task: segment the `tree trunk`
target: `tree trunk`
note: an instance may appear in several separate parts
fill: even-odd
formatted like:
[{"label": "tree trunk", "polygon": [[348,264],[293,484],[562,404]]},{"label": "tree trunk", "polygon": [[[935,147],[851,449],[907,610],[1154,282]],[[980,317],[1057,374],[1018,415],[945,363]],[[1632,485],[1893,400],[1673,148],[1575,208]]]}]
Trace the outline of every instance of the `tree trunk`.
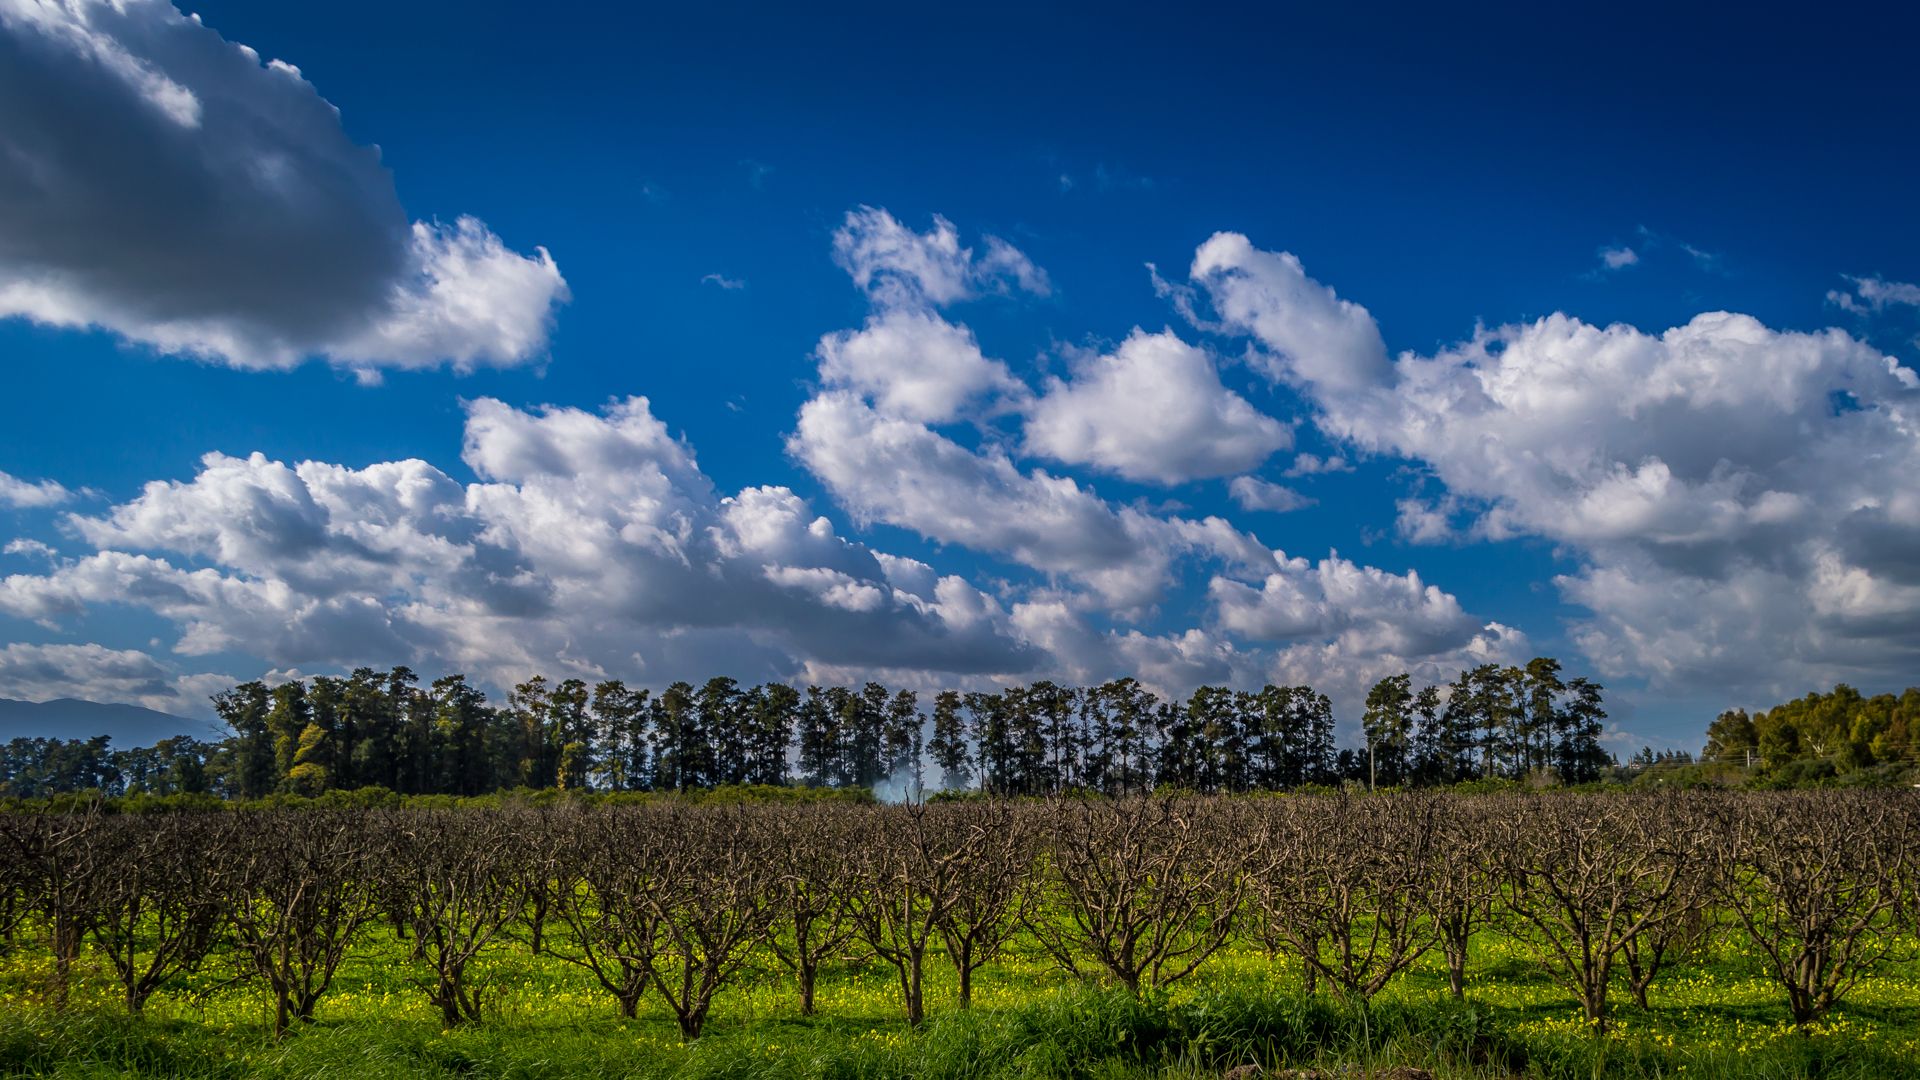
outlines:
[{"label": "tree trunk", "polygon": [[1811,995],[1803,987],[1789,986],[1788,990],[1790,1013],[1795,1024],[1799,1026],[1807,1025],[1818,1017],[1818,1011]]},{"label": "tree trunk", "polygon": [[909,955],[907,965],[903,972],[905,999],[909,1025],[916,1027],[920,1025],[924,1019],[922,976],[923,972],[922,953],[918,950],[913,950]]},{"label": "tree trunk", "polygon": [[462,970],[457,968],[441,974],[432,1000],[441,1008],[444,1025],[450,1028],[460,1026],[471,1019],[478,1019],[477,1000],[469,1001],[463,990]]},{"label": "tree trunk", "polygon": [[80,930],[77,922],[65,914],[55,914],[52,941],[55,963],[54,981],[51,990],[52,1004],[56,1010],[64,1010],[67,1005],[72,966],[78,957],[80,941]]},{"label": "tree trunk", "polygon": [[1581,998],[1586,1017],[1592,1025],[1596,1034],[1604,1034],[1607,1029],[1607,996],[1609,972],[1605,964],[1584,972],[1581,979]]},{"label": "tree trunk", "polygon": [[678,1014],[678,1021],[683,1041],[693,1041],[699,1037],[703,1028],[708,1006],[705,1002],[691,1006]]},{"label": "tree trunk", "polygon": [[800,1013],[804,1016],[813,1016],[816,1010],[815,999],[817,972],[817,966],[813,961],[803,959],[797,966],[797,970],[800,992]]},{"label": "tree trunk", "polygon": [[1456,913],[1438,920],[1440,943],[1447,966],[1450,995],[1457,999],[1463,997],[1466,966],[1472,932],[1471,917]]},{"label": "tree trunk", "polygon": [[544,942],[544,929],[549,903],[543,891],[532,901],[532,914],[529,920],[530,932],[530,948],[533,955],[537,956],[542,953]]}]

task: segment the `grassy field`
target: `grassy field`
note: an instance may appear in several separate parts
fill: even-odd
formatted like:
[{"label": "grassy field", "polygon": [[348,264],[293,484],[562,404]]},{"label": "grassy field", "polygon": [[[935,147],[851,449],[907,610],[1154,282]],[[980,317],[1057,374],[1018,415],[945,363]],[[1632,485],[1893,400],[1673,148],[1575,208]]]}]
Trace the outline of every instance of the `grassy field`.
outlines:
[{"label": "grassy field", "polygon": [[1920,964],[1899,964],[1868,978],[1822,1024],[1798,1031],[1787,1019],[1781,993],[1727,934],[1655,982],[1646,1011],[1621,991],[1613,1025],[1603,1037],[1590,1033],[1573,998],[1517,943],[1488,935],[1481,939],[1464,1002],[1450,999],[1439,957],[1431,955],[1380,995],[1366,1015],[1303,988],[1297,965],[1237,943],[1165,993],[1144,999],[1067,978],[1024,942],[976,976],[973,1010],[954,1006],[954,977],[942,957],[929,958],[929,1021],[917,1031],[906,1027],[891,967],[850,960],[822,976],[818,1016],[801,1017],[792,980],[770,954],[757,957],[720,995],[706,1036],[686,1046],[658,994],[650,993],[635,1021],[620,1020],[614,1001],[584,971],[506,940],[484,956],[488,1021],[447,1031],[430,1005],[405,944],[380,925],[355,947],[311,1026],[274,1041],[270,999],[218,959],[155,997],[142,1019],[125,1016],[112,975],[97,958],[83,958],[65,1011],[45,1001],[53,971],[41,948],[18,948],[0,958],[0,1075],[206,1077],[895,1077],[910,1078],[1218,1076],[1239,1065],[1357,1076],[1409,1065],[1442,1077],[1920,1077]]}]

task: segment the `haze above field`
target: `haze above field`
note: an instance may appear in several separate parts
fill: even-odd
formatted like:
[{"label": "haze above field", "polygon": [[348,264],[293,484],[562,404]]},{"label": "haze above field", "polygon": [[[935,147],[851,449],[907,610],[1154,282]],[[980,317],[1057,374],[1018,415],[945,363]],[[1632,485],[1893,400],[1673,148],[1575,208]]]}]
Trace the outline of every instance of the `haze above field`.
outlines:
[{"label": "haze above field", "polygon": [[888,684],[928,689],[1134,676],[1170,695],[1203,683],[1307,683],[1330,694],[1349,731],[1367,686],[1397,670],[1443,684],[1465,666],[1551,654],[1609,686],[1610,748],[1691,747],[1721,707],[1765,705],[1844,680],[1871,692],[1907,686],[1920,655],[1920,221],[1900,185],[1916,171],[1910,13],[1787,24],[1666,12],[1274,13],[1261,19],[977,9],[933,16],[512,6],[169,4],[0,2],[0,574],[0,697],[93,699],[206,718],[208,694],[243,680],[406,664],[504,688],[530,675]]}]

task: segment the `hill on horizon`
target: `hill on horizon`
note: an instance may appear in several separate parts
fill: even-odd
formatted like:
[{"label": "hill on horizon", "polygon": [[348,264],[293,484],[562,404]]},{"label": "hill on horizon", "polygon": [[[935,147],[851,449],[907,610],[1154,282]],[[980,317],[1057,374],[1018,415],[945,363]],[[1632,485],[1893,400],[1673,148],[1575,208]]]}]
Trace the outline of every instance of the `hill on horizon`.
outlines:
[{"label": "hill on horizon", "polygon": [[213,721],[193,719],[130,704],[96,702],[69,697],[40,702],[0,698],[0,743],[19,738],[89,739],[99,735],[109,735],[116,750],[145,746],[182,734],[211,742],[225,736],[225,730]]}]

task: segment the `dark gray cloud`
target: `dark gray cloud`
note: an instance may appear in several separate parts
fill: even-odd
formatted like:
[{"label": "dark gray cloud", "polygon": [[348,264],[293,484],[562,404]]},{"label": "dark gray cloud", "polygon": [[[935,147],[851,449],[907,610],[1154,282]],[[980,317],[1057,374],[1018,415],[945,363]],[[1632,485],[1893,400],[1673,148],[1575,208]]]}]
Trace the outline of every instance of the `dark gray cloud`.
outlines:
[{"label": "dark gray cloud", "polygon": [[1855,511],[1841,520],[1837,531],[1840,549],[1849,561],[1876,576],[1908,585],[1920,585],[1920,523],[1895,521],[1884,508],[1874,507]]},{"label": "dark gray cloud", "polygon": [[[316,355],[356,368],[519,363],[543,352],[552,304],[565,297],[565,284],[544,250],[532,259],[510,252],[476,220],[444,226],[411,226],[376,147],[356,145],[343,130],[338,112],[290,64],[269,60],[155,0],[110,3],[73,0],[65,4],[0,3],[0,313],[61,326],[100,326],[157,349],[253,368],[287,367]],[[478,293],[506,314],[496,325],[480,326],[452,300]]]}]

